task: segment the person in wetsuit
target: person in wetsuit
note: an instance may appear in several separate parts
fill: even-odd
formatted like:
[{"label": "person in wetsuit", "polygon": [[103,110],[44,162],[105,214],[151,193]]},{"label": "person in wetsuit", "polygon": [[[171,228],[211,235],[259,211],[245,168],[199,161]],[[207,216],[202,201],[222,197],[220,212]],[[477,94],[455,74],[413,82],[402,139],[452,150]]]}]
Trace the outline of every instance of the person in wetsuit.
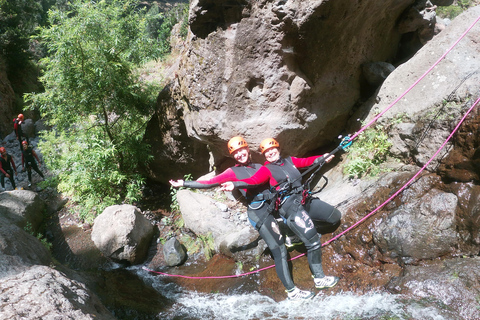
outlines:
[{"label": "person in wetsuit", "polygon": [[30,187],[32,183],[32,167],[44,180],[44,176],[43,174],[39,169],[37,164],[37,160],[39,164],[41,162],[40,161],[36,153],[33,149],[33,147],[29,145],[27,141],[23,141],[22,144],[23,147],[22,152],[22,165],[23,169],[27,168],[29,184],[27,185]]},{"label": "person in wetsuit", "polygon": [[14,191],[16,188],[13,172],[17,175],[17,170],[14,162],[12,156],[8,154],[5,148],[6,147],[0,147],[0,181],[1,185],[5,190],[5,176],[9,179]]},{"label": "person in wetsuit", "polygon": [[321,289],[331,288],[338,283],[339,278],[334,276],[325,276],[322,265],[321,243],[320,236],[314,223],[323,225],[325,232],[332,232],[340,225],[341,215],[339,210],[317,198],[304,198],[300,171],[296,168],[304,168],[321,161],[330,162],[333,158],[333,154],[326,159],[322,155],[305,158],[288,157],[283,159],[280,155],[279,144],[275,139],[269,138],[262,141],[260,145],[260,150],[265,157],[267,161],[252,177],[238,181],[222,183],[222,190],[231,191],[237,188],[248,188],[269,183],[270,187],[275,187],[279,193],[277,199],[279,213],[285,220],[287,225],[304,243],[307,250],[307,256],[310,268],[313,275],[316,288]]},{"label": "person in wetsuit", "polygon": [[[301,290],[295,286],[289,270],[287,258],[287,250],[285,246],[285,237],[282,233],[278,223],[274,216],[268,210],[268,184],[259,184],[256,188],[240,189],[248,205],[247,212],[249,220],[258,232],[267,245],[273,257],[277,274],[282,283],[285,287],[288,294],[288,298],[292,300],[308,299],[314,296],[312,292]],[[234,167],[229,168],[220,174],[208,180],[187,181],[179,180],[176,181],[170,180],[171,185],[175,187],[204,188],[209,188],[218,186],[227,181],[237,181],[251,177],[263,166],[260,164],[251,162],[250,155],[250,151],[247,142],[241,137],[235,137],[229,140],[228,145],[229,153],[233,156],[237,163]]]},{"label": "person in wetsuit", "polygon": [[14,124],[14,129],[16,137],[16,138],[19,142],[20,151],[24,152],[23,151],[22,142],[24,141],[23,138],[28,142],[28,136],[25,135],[22,129],[22,126],[21,126],[24,120],[24,115],[22,114],[20,114],[13,120]]}]

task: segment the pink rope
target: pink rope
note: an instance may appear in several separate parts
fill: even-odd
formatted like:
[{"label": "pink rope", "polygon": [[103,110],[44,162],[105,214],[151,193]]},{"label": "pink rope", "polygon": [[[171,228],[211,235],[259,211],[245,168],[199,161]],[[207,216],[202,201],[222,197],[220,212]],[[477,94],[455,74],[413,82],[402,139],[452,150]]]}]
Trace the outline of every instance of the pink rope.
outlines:
[{"label": "pink rope", "polygon": [[416,179],[424,169],[428,166],[444,147],[455,133],[466,118],[474,108],[480,101],[480,96],[473,105],[469,109],[462,118],[455,128],[444,142],[440,147],[435,153],[416,174],[404,185],[398,190],[389,198],[383,203],[371,212],[351,226],[342,232],[326,242],[321,246],[324,246],[334,241],[363,222],[383,207],[393,199],[400,193]]},{"label": "pink rope", "polygon": [[[336,240],[363,222],[382,208],[393,199],[415,180],[418,176],[438,154],[448,142],[464,121],[468,115],[480,101],[480,97],[466,113],[449,136],[438,150],[416,174],[403,186],[382,204],[357,222],[339,234],[322,244],[322,247],[327,245]],[[350,142],[375,122],[394,105],[418,84],[429,72],[458,44],[480,19],[480,15],[454,44],[416,81],[401,95],[396,99],[386,108],[374,118],[366,125],[353,135],[349,140]],[[190,276],[170,274],[152,270],[143,266],[142,270],[170,277],[175,277],[189,279],[216,279],[235,278],[254,274],[274,267],[276,265],[272,265],[258,269],[248,272],[236,275],[218,276]],[[305,253],[304,253],[290,259],[289,260],[290,262],[306,255]]]},{"label": "pink rope", "polygon": [[474,26],[480,19],[480,15],[469,27],[455,43],[435,62],[427,71],[408,88],[403,94],[398,97],[387,107],[367,124],[352,136],[350,137],[349,141],[351,141],[375,122],[385,113],[391,108],[420,82],[435,66],[439,64],[441,60],[443,60],[448,53],[457,45]]}]

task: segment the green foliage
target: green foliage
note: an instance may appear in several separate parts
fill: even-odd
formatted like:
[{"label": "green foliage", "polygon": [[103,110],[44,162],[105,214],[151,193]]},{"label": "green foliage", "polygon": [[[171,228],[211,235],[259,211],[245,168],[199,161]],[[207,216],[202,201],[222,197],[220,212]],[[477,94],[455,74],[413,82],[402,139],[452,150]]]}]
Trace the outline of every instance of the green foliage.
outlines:
[{"label": "green foliage", "polygon": [[35,0],[0,0],[0,54],[5,57],[7,64],[11,66],[25,63],[30,58],[29,47],[29,39],[40,22],[43,11],[41,3]]},{"label": "green foliage", "polygon": [[203,248],[204,254],[207,260],[211,259],[215,252],[214,241],[212,234],[210,232],[206,235],[199,235],[198,234],[197,239],[199,239],[201,243]]},{"label": "green foliage", "polygon": [[456,0],[452,5],[448,6],[441,6],[437,7],[436,12],[440,17],[445,18],[453,19],[469,8],[479,4],[472,0]]},{"label": "green foliage", "polygon": [[359,178],[366,175],[374,176],[380,172],[380,168],[379,165],[385,161],[392,143],[388,140],[388,136],[385,131],[383,126],[378,125],[367,128],[362,134],[360,134],[350,148],[349,146],[347,157],[348,161],[344,168],[344,173],[350,177],[354,177]]},{"label": "green foliage", "polygon": [[[185,247],[187,252],[190,254],[201,252],[203,249],[203,252],[207,261],[211,259],[211,258],[215,252],[214,249],[214,240],[211,232],[206,235],[200,235],[193,237],[186,233],[182,233],[179,240]],[[170,235],[167,235],[167,240]],[[166,240],[162,240],[165,242],[166,242]]]},{"label": "green foliage", "polygon": [[149,84],[141,83],[134,71],[142,62],[159,57],[161,53],[155,40],[151,39],[146,31],[147,21],[142,11],[137,10],[137,2],[112,0],[95,2],[77,0],[68,4],[68,10],[52,9],[49,14],[50,27],[41,29],[38,39],[44,43],[49,55],[41,61],[45,71],[41,79],[45,92],[26,95],[27,101],[31,102],[30,108],[40,110],[43,119],[55,129],[43,135],[44,140],[40,145],[49,169],[58,175],[58,188],[81,206],[83,219],[91,220],[107,206],[121,202],[131,203],[140,199],[143,182],[139,168],[151,159],[148,145],[142,142],[146,124],[151,115],[159,88]]},{"label": "green foliage", "polygon": [[180,32],[182,37],[186,37],[188,30],[188,4],[180,4],[173,6],[165,12],[160,12],[160,8],[154,3],[146,15],[147,23],[147,31],[151,38],[157,39],[161,47],[162,52],[167,53],[171,51],[170,41],[170,37],[173,27],[180,22],[182,23]]},{"label": "green foliage", "polygon": [[[183,187],[176,188],[172,186],[170,186],[171,205],[170,206],[171,211],[175,214],[180,212],[180,209],[177,198],[177,192],[180,190],[185,189],[187,188]],[[190,174],[188,174],[184,176],[184,180],[187,181],[192,180],[192,175]]]}]

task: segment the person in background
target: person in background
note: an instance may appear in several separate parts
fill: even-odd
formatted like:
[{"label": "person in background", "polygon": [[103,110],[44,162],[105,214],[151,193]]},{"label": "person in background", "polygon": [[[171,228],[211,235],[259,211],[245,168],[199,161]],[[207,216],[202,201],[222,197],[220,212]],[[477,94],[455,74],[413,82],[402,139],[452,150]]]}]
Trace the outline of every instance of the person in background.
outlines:
[{"label": "person in background", "polygon": [[28,137],[23,133],[22,126],[21,126],[24,120],[24,115],[22,114],[20,114],[13,120],[14,124],[14,129],[17,141],[18,140],[19,141],[20,151],[23,151],[22,142],[24,139],[23,140],[24,137],[26,141],[29,142]]},{"label": "person in background", "polygon": [[9,179],[14,191],[16,188],[13,172],[17,175],[17,170],[13,159],[11,155],[8,154],[5,148],[6,147],[0,147],[0,182],[3,189],[5,189],[5,176]]},{"label": "person in background", "polygon": [[22,152],[22,164],[23,170],[27,170],[28,174],[28,178],[29,182],[28,186],[30,187],[32,184],[32,167],[44,180],[44,176],[43,174],[39,169],[37,163],[41,163],[36,153],[33,149],[33,147],[29,145],[27,141],[23,141],[22,143],[23,147]]},{"label": "person in background", "polygon": [[304,190],[301,179],[301,174],[297,168],[304,168],[321,161],[330,162],[333,158],[332,154],[325,159],[323,155],[304,158],[289,157],[284,159],[280,155],[279,144],[274,138],[269,138],[262,141],[260,145],[260,151],[265,157],[267,161],[252,177],[238,181],[222,183],[222,190],[231,191],[237,188],[248,188],[269,183],[271,188],[276,188],[278,195],[277,200],[279,213],[285,220],[288,227],[302,240],[307,250],[307,257],[316,288],[321,289],[331,288],[338,283],[339,278],[334,276],[325,276],[322,265],[321,241],[315,224],[322,223],[325,230],[332,232],[340,225],[341,215],[339,210],[317,198],[305,197]]},{"label": "person in background", "polygon": [[[299,289],[294,283],[289,268],[287,259],[288,255],[285,245],[285,238],[276,219],[268,210],[269,204],[267,199],[269,198],[268,184],[259,184],[257,188],[241,189],[240,191],[246,200],[248,217],[251,224],[258,232],[267,245],[274,259],[277,275],[285,287],[290,300],[298,300],[313,298],[313,293]],[[250,152],[247,142],[241,137],[236,136],[229,140],[228,145],[228,150],[235,160],[237,164],[218,175],[208,180],[187,181],[179,180],[176,181],[170,180],[171,185],[175,187],[202,188],[210,188],[218,186],[227,181],[238,181],[253,176],[262,165],[251,161]]]}]

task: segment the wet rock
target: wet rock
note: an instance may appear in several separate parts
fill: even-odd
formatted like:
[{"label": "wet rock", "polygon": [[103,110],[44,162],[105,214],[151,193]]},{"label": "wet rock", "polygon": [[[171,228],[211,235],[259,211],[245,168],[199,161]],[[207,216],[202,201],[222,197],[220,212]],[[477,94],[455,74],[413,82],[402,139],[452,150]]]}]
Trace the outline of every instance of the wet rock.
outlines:
[{"label": "wet rock", "polygon": [[182,264],[185,260],[187,256],[185,251],[180,242],[174,237],[173,237],[168,240],[164,243],[163,250],[164,260],[167,266],[171,267],[176,266]]},{"label": "wet rock", "polygon": [[480,319],[480,311],[478,308],[478,299],[480,284],[480,257],[474,257],[472,258],[459,258],[443,261],[432,261],[421,266],[406,266],[404,276],[395,278],[386,286],[389,291],[393,293],[400,293],[422,299],[436,300],[441,305],[450,310],[455,310],[458,314],[460,319]]},{"label": "wet rock", "polygon": [[446,254],[451,253],[457,242],[458,235],[456,231],[455,218],[455,213],[458,200],[454,194],[443,192],[439,190],[433,189],[422,197],[413,202],[404,204],[398,209],[391,213],[385,221],[381,223],[374,232],[374,236],[375,242],[383,252],[391,252],[391,254],[402,258],[405,263],[413,263],[417,260],[422,259],[432,259]]},{"label": "wet rock", "polygon": [[138,208],[131,205],[115,205],[106,208],[95,220],[92,230],[91,238],[99,250],[106,256],[118,261],[125,261],[133,264],[142,262],[145,258],[147,253],[148,247],[153,236],[154,228],[150,221],[143,216]]}]

